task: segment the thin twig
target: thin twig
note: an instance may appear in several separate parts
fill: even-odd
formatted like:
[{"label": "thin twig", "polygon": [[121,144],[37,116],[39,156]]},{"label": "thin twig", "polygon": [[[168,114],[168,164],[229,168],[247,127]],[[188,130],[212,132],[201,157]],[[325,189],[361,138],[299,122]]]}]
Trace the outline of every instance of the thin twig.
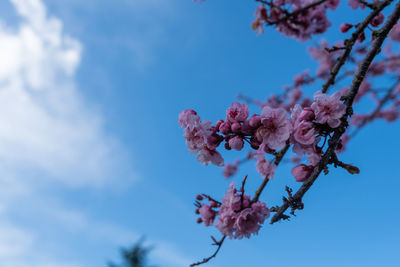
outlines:
[{"label": "thin twig", "polygon": [[225,234],[220,241],[214,243],[214,245],[217,245],[217,248],[215,252],[209,257],[205,258],[201,261],[191,264],[190,267],[197,266],[206,263],[216,256],[221,248],[223,243],[226,238]]}]

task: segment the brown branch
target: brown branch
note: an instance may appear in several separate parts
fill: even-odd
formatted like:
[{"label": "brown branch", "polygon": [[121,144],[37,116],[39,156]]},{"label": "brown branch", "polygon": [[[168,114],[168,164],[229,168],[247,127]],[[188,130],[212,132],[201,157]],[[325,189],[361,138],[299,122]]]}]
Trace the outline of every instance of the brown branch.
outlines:
[{"label": "brown branch", "polygon": [[[389,32],[396,23],[400,17],[400,2],[398,2],[394,10],[380,30],[378,32],[375,40],[360,65],[356,73],[350,88],[349,92],[345,97],[344,103],[346,106],[346,114],[342,117],[340,126],[334,130],[334,135],[329,141],[329,146],[328,148],[322,157],[319,163],[308,178],[293,196],[293,199],[297,202],[301,202],[303,197],[319,176],[321,172],[325,169],[330,162],[342,135],[344,134],[348,125],[348,118],[353,114],[352,105],[355,97],[371,63],[380,50],[383,42],[386,38]],[[285,202],[283,205],[276,209],[276,213],[271,220],[271,225],[285,217],[284,212],[291,206],[291,202]]]},{"label": "brown branch", "polygon": [[[254,196],[252,200],[252,204],[253,203],[258,201],[261,194],[267,184],[269,180],[269,176],[265,177],[263,181],[260,185],[258,189],[256,191]],[[286,145],[283,149],[276,153],[275,160],[274,158],[274,163],[276,166],[280,166],[279,165],[290,146],[290,144],[286,144]]]},{"label": "brown branch", "polygon": [[338,60],[331,70],[331,75],[327,82],[323,86],[322,92],[325,93],[328,91],[329,87],[335,83],[335,79],[341,68],[349,57],[355,43],[360,35],[364,32],[365,28],[369,25],[370,21],[381,12],[384,8],[390,4],[394,0],[385,0],[376,6],[376,9],[371,12],[364,20],[364,21],[358,24],[356,30],[352,34],[351,38],[344,40],[344,44],[346,48],[344,53],[338,59]]},{"label": "brown branch", "polygon": [[376,5],[369,3],[366,1],[362,0],[358,0],[360,3],[371,9],[375,9],[376,7]]},{"label": "brown branch", "polygon": [[218,246],[217,247],[216,251],[209,257],[203,259],[202,261],[196,262],[190,265],[190,267],[197,266],[206,263],[216,256],[221,248],[223,243],[226,238],[226,235],[224,235],[221,240],[217,242],[212,236],[212,238],[214,242],[213,246],[214,245]]}]

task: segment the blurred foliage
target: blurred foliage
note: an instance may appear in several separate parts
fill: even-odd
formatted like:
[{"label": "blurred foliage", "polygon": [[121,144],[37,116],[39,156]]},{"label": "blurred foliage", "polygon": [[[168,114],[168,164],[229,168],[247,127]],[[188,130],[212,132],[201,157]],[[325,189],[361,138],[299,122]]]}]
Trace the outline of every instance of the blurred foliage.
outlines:
[{"label": "blurred foliage", "polygon": [[122,260],[121,264],[109,263],[108,262],[108,267],[156,267],[148,265],[148,255],[149,253],[152,249],[152,247],[145,247],[143,246],[144,238],[141,238],[140,240],[133,245],[133,247],[126,249],[128,248],[122,248],[121,250],[121,254]]}]

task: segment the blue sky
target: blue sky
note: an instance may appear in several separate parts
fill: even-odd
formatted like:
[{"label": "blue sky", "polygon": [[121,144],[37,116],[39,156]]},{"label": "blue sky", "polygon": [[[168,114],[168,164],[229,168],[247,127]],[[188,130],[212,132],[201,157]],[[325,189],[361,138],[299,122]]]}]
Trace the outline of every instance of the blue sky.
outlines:
[{"label": "blue sky", "polygon": [[[184,266],[211,253],[209,234],[219,235],[214,229],[197,225],[192,203],[196,194],[206,192],[216,197],[222,197],[230,182],[224,179],[219,168],[202,166],[188,153],[177,120],[180,110],[193,107],[206,120],[222,119],[226,109],[240,92],[261,100],[289,83],[294,75],[309,67],[313,73],[316,66],[307,53],[305,45],[289,39],[270,29],[264,35],[256,36],[250,26],[256,4],[251,1],[234,2],[209,0],[202,4],[175,0],[85,0],[54,1],[48,0],[9,0],[0,3],[0,174],[0,267],[81,267],[104,266],[107,261],[118,259],[118,248],[134,243],[141,235],[147,236],[147,243],[155,246],[150,260],[159,266],[174,267]],[[208,267],[255,266],[399,266],[398,222],[397,193],[400,183],[398,171],[399,125],[378,122],[359,134],[343,157],[343,161],[356,164],[362,170],[360,175],[352,176],[341,170],[332,170],[329,176],[322,176],[305,198],[305,208],[293,221],[264,226],[259,235],[248,240],[226,242],[219,256]],[[282,165],[263,197],[269,206],[279,204],[285,184],[298,187],[290,175],[290,165]],[[356,17],[346,22],[355,22],[360,15],[343,5],[340,12],[331,15],[333,23],[327,38],[334,41],[344,37],[337,30],[342,18]],[[261,179],[249,162],[234,179],[239,181],[244,174],[249,174],[248,190],[254,190]],[[226,159],[242,157],[239,153],[228,153]],[[310,94],[319,88],[308,88]]]}]

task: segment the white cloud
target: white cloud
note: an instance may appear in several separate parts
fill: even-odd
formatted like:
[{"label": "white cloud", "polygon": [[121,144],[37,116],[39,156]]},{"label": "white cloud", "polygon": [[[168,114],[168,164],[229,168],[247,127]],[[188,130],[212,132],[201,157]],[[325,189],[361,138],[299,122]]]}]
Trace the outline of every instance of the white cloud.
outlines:
[{"label": "white cloud", "polygon": [[[113,184],[117,178],[132,179],[136,177],[130,167],[128,155],[118,140],[106,132],[102,116],[81,95],[75,81],[75,73],[81,60],[82,46],[80,42],[63,33],[63,25],[59,19],[49,17],[41,0],[10,0],[15,8],[20,20],[18,25],[6,25],[0,18],[0,263],[1,267],[84,267],[78,259],[70,260],[71,254],[58,255],[60,251],[75,249],[63,247],[63,233],[67,232],[83,240],[89,239],[117,246],[130,244],[140,236],[135,233],[124,229],[112,223],[100,222],[91,218],[81,211],[67,208],[62,198],[51,193],[53,187],[73,189],[77,187],[92,188]],[[153,241],[157,245],[154,251],[154,258],[171,266],[186,266],[189,261],[172,243],[163,241]]]},{"label": "white cloud", "polygon": [[80,43],[62,32],[62,24],[57,18],[48,18],[45,8],[40,0],[11,0],[23,21],[16,29],[2,25],[0,29],[0,162],[10,168],[32,168],[36,171],[41,171],[51,177],[72,185],[100,185],[115,177],[115,170],[129,170],[125,153],[116,139],[105,133],[102,116],[91,110],[79,94],[74,83],[74,74],[80,61],[82,48]]}]

